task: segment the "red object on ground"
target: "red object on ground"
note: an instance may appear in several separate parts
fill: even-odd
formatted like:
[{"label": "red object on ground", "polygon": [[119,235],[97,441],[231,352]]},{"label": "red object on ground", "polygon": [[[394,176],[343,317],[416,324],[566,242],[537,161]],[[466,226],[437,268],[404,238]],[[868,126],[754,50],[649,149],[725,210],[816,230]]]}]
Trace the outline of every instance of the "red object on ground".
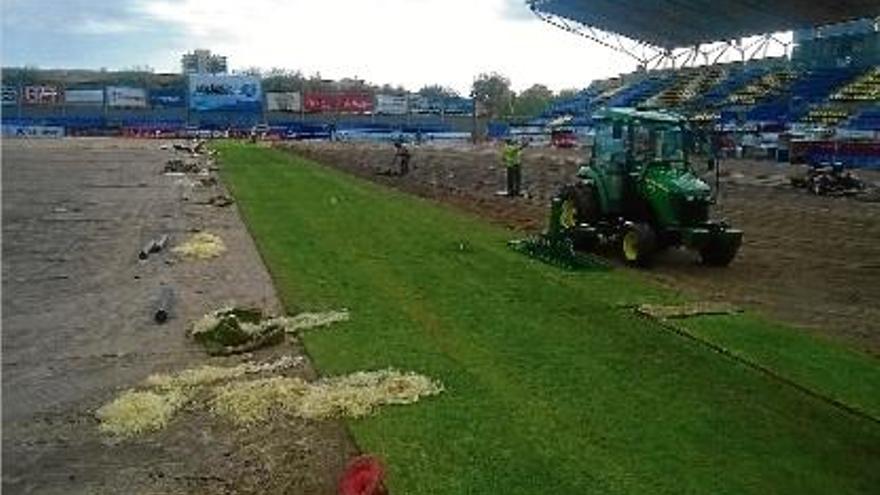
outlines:
[{"label": "red object on ground", "polygon": [[383,483],[384,477],[384,468],[379,460],[371,456],[361,456],[352,460],[346,468],[341,478],[339,485],[339,495],[387,495],[388,493]]}]

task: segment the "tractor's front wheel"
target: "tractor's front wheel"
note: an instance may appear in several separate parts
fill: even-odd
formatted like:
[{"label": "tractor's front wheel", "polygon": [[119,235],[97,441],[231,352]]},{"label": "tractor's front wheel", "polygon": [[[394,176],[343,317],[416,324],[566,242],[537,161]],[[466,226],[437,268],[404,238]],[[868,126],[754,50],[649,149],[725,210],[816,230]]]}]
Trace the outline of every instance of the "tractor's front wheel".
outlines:
[{"label": "tractor's front wheel", "polygon": [[599,210],[598,201],[593,187],[585,184],[563,186],[557,197],[561,200],[558,223],[562,230],[570,235],[576,249],[589,251],[594,248],[596,241],[594,236],[587,236],[579,235],[577,227],[582,224],[593,224],[599,220]]},{"label": "tractor's front wheel", "polygon": [[624,232],[621,241],[621,250],[625,261],[629,264],[635,266],[644,267],[649,266],[657,249],[657,237],[655,231],[649,224],[643,223],[629,225]]}]

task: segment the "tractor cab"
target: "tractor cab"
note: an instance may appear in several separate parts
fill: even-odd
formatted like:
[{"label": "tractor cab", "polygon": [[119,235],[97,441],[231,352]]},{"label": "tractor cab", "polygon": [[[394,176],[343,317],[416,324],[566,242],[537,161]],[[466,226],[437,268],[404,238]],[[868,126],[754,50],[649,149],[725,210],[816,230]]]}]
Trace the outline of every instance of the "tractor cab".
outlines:
[{"label": "tractor cab", "polygon": [[654,111],[642,111],[626,108],[610,109],[595,117],[598,122],[593,149],[589,164],[581,169],[578,175],[582,178],[591,180],[597,187],[598,198],[605,211],[623,214],[636,214],[639,209],[644,210],[646,205],[642,204],[639,186],[648,174],[650,168],[653,175],[664,170],[667,176],[671,174],[696,177],[690,172],[684,145],[686,128],[682,119],[672,114]]},{"label": "tractor cab", "polygon": [[578,171],[578,181],[564,187],[554,199],[551,210],[550,236],[562,235],[571,238],[575,244],[590,247],[605,241],[620,241],[625,259],[633,264],[646,265],[654,253],[673,246],[682,245],[699,251],[704,262],[713,265],[726,265],[733,259],[739,247],[742,232],[731,228],[724,222],[709,220],[709,209],[712,199],[710,187],[693,172],[688,163],[686,120],[674,114],[658,111],[646,111],[629,108],[611,108],[595,116],[596,128],[594,143],[589,162]]}]

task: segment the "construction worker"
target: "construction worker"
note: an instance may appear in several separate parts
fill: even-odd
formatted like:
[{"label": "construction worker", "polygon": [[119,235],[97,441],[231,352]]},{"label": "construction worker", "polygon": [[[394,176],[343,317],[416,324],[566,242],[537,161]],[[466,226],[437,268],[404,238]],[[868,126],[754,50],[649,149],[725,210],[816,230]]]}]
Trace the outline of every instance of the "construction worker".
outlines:
[{"label": "construction worker", "polygon": [[507,178],[507,195],[511,197],[515,197],[520,195],[521,180],[522,150],[527,146],[527,142],[524,140],[518,143],[512,138],[507,140],[502,152],[502,158],[506,168]]},{"label": "construction worker", "polygon": [[411,157],[411,153],[405,144],[401,141],[396,141],[394,145],[396,149],[394,160],[398,166],[398,175],[403,176],[409,173],[409,165]]}]

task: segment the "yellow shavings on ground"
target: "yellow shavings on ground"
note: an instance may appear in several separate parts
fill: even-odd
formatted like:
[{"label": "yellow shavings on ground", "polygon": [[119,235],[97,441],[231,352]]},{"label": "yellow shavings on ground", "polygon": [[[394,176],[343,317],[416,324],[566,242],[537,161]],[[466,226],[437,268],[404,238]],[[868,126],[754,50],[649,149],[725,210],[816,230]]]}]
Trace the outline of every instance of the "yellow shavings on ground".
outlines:
[{"label": "yellow shavings on ground", "polygon": [[637,312],[656,318],[664,319],[671,318],[684,318],[702,315],[711,315],[734,314],[742,311],[729,303],[707,302],[696,302],[677,305],[661,305],[645,304],[639,305],[636,309]]},{"label": "yellow shavings on ground", "polygon": [[145,382],[147,386],[165,390],[174,389],[191,388],[240,377],[249,374],[279,371],[293,367],[299,364],[302,360],[288,356],[284,356],[273,362],[265,363],[245,363],[232,367],[221,367],[208,365],[186,370],[173,374],[156,374],[149,376]]},{"label": "yellow shavings on ground", "polygon": [[369,414],[381,405],[414,403],[422,397],[440,394],[443,390],[442,385],[424,376],[413,373],[403,373],[393,370],[362,372],[326,379],[313,383],[308,383],[296,378],[284,378],[280,377],[246,382],[234,382],[214,389],[216,394],[211,403],[211,410],[236,424],[249,425],[264,421],[275,413],[310,419],[323,419],[337,417],[361,417]]},{"label": "yellow shavings on ground", "polygon": [[197,259],[208,259],[220,256],[226,249],[222,239],[216,235],[204,232],[194,234],[187,242],[174,248],[172,251],[185,257]]},{"label": "yellow shavings on ground", "polygon": [[96,411],[96,416],[101,421],[99,428],[103,432],[123,437],[128,437],[164,428],[178,410],[191,401],[200,388],[219,381],[241,377],[249,374],[270,373],[293,367],[301,362],[301,358],[285,356],[273,362],[263,363],[246,363],[233,367],[204,366],[179,372],[175,374],[154,374],[147,378],[144,384],[152,389],[143,391],[127,390],[114,400]]},{"label": "yellow shavings on ground", "polygon": [[215,396],[211,403],[211,410],[216,414],[227,418],[239,425],[250,425],[265,421],[276,411],[285,414],[292,414],[293,411],[288,410],[289,406],[297,403],[302,394],[308,389],[307,383],[298,378],[278,377],[242,382],[234,382],[218,387],[215,391]]},{"label": "yellow shavings on ground", "polygon": [[349,320],[349,314],[347,310],[333,311],[315,313],[301,313],[291,317],[277,318],[273,320],[285,327],[287,333],[294,333],[300,330],[309,329],[329,325],[335,323]]},{"label": "yellow shavings on ground", "polygon": [[101,431],[123,437],[129,437],[139,434],[164,428],[176,412],[187,400],[184,394],[179,391],[172,391],[160,394],[147,391],[127,391],[114,400],[97,410],[96,415],[101,422],[99,427]]}]

